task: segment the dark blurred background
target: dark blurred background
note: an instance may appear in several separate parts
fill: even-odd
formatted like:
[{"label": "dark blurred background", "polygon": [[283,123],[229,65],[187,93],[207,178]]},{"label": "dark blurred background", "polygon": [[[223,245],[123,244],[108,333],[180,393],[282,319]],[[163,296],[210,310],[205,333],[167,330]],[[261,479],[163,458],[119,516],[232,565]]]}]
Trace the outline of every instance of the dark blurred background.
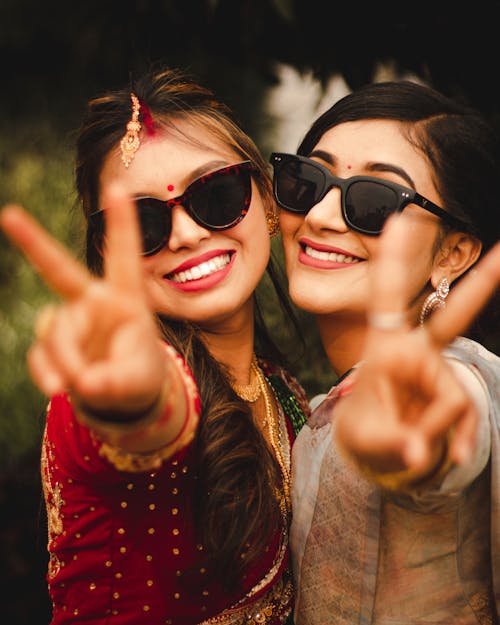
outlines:
[{"label": "dark blurred background", "polygon": [[[338,3],[326,0],[139,0],[70,2],[66,1],[0,0],[0,204],[17,200],[35,214],[55,235],[78,250],[81,243],[78,214],[67,209],[73,205],[72,155],[74,135],[87,99],[109,88],[120,87],[158,60],[186,69],[233,107],[241,123],[265,153],[272,150],[276,113],[269,110],[267,96],[278,84],[281,67],[291,67],[297,76],[311,77],[326,89],[333,77],[340,76],[348,90],[376,79],[381,67],[395,77],[413,76],[481,109],[498,127],[500,120],[498,2],[476,3],[461,9],[454,3],[411,3],[412,11],[403,7],[410,3],[382,4]],[[3,622],[13,625],[47,625],[51,616],[46,591],[46,527],[39,476],[39,445],[46,401],[30,383],[24,359],[31,340],[35,314],[52,296],[23,259],[0,235],[0,565],[0,584],[4,592]],[[310,395],[327,388],[332,380],[313,327],[303,315],[305,337],[311,347],[306,365],[297,364],[297,373]],[[303,100],[308,81],[288,93],[287,111]],[[493,329],[487,346],[497,352],[500,345],[498,331]]]}]

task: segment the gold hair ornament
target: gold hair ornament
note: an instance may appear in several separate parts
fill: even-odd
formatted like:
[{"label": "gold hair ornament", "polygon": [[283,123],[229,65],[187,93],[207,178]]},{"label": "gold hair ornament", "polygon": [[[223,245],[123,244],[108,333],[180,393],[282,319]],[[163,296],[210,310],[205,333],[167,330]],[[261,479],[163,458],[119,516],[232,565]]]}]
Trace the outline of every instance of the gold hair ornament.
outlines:
[{"label": "gold hair ornament", "polygon": [[140,145],[139,133],[141,129],[141,125],[139,121],[139,116],[140,104],[137,96],[133,93],[131,93],[132,107],[132,115],[131,119],[127,124],[127,129],[125,134],[120,143],[122,155],[121,157],[125,167],[128,167]]}]

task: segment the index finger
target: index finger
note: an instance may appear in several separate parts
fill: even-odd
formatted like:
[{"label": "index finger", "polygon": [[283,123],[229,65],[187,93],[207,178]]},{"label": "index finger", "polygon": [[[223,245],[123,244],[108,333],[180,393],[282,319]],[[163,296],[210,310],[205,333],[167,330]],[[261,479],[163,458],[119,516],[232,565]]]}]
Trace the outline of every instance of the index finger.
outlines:
[{"label": "index finger", "polygon": [[499,286],[500,280],[500,243],[497,243],[458,284],[452,290],[446,301],[446,306],[434,313],[426,324],[426,328],[435,343],[444,347],[458,335],[463,334]]},{"label": "index finger", "polygon": [[139,231],[139,226],[136,208],[132,200],[119,185],[113,184],[103,190],[103,203],[105,210],[106,245],[104,255],[105,276],[116,286],[123,289],[131,290],[142,289],[143,275],[141,255],[142,247]]},{"label": "index finger", "polygon": [[91,279],[89,272],[63,245],[49,234],[34,218],[21,207],[16,205],[7,205],[0,212],[0,226],[9,238],[24,254],[51,289],[56,293],[66,299],[73,299],[80,296],[87,287]]},{"label": "index finger", "polygon": [[380,239],[376,257],[371,267],[370,280],[370,296],[367,308],[368,319],[372,321],[371,330],[377,330],[377,318],[381,323],[385,318],[389,321],[392,315],[396,329],[398,317],[403,317],[407,309],[408,299],[408,266],[408,245],[409,229],[408,222],[401,216],[394,216],[387,221]]}]

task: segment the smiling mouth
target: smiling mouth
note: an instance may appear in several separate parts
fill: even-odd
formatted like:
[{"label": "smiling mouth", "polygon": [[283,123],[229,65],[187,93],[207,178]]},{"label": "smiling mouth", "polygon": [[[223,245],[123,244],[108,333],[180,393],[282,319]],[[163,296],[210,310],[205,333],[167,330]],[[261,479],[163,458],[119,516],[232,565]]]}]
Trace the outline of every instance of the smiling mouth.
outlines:
[{"label": "smiling mouth", "polygon": [[176,273],[168,274],[165,278],[177,283],[184,283],[204,278],[225,268],[230,263],[231,257],[231,253],[225,253],[183,271]]},{"label": "smiling mouth", "polygon": [[324,261],[331,262],[341,263],[352,264],[360,262],[360,259],[356,257],[347,255],[340,253],[321,251],[313,248],[307,245],[303,245],[302,247],[305,254],[309,257]]}]

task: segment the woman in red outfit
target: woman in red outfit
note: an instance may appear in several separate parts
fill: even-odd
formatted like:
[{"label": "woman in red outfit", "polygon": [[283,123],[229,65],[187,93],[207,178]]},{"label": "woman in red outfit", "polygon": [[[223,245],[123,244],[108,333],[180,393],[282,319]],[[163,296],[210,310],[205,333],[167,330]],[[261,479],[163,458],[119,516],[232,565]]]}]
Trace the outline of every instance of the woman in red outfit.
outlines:
[{"label": "woman in red outfit", "polygon": [[288,557],[290,448],[308,409],[302,389],[279,364],[255,308],[255,290],[270,261],[270,239],[277,222],[267,168],[255,146],[233,120],[229,111],[208,91],[170,69],[146,75],[129,88],[91,101],[77,141],[77,190],[85,216],[88,271],[19,207],[5,207],[0,221],[5,233],[21,248],[63,303],[44,310],[37,321],[36,340],[28,355],[31,374],[42,391],[51,397],[43,445],[42,472],[49,523],[49,588],[53,604],[53,625],[67,623],[141,625],[285,623],[291,614],[292,594]]}]

